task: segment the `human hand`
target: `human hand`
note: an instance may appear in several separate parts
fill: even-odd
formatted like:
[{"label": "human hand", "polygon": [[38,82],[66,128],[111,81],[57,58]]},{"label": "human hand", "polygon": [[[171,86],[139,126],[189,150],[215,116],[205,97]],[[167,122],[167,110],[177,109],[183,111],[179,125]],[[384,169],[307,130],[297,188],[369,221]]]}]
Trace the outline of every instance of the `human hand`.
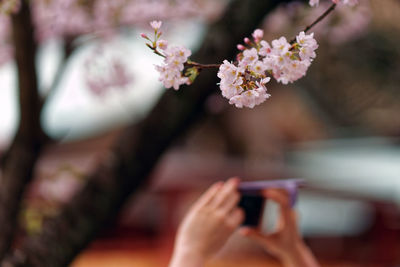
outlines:
[{"label": "human hand", "polygon": [[297,217],[295,212],[291,207],[288,193],[284,190],[276,189],[270,189],[263,191],[263,196],[278,203],[280,207],[280,217],[275,232],[268,234],[261,233],[258,229],[246,227],[241,229],[240,233],[243,235],[248,237],[258,243],[265,249],[282,261],[287,266],[295,266],[314,267],[319,266],[311,252],[304,243],[297,226]]},{"label": "human hand", "polygon": [[225,183],[221,182],[217,183],[212,186],[196,201],[187,214],[179,228],[175,244],[174,252],[170,267],[178,267],[182,266],[186,267],[203,266],[204,262],[219,251],[229,238],[242,222],[244,218],[244,213],[237,205],[241,196],[237,190],[239,179],[235,178],[231,178]]}]

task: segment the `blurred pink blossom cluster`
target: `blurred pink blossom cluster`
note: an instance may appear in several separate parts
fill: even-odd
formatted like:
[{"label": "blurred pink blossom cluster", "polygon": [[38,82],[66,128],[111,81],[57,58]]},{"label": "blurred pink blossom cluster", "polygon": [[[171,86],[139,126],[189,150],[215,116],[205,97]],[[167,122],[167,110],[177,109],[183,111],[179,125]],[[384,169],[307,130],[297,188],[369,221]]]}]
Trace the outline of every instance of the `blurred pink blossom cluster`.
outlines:
[{"label": "blurred pink blossom cluster", "polygon": [[[332,2],[336,4],[341,3],[342,3],[346,5],[353,6],[357,4],[358,4],[358,0],[331,0]],[[312,6],[318,6],[320,1],[318,0],[309,0],[309,4]]]},{"label": "blurred pink blossom cluster", "polygon": [[316,57],[315,50],[319,47],[312,34],[307,35],[302,31],[296,38],[296,42],[290,44],[285,37],[281,37],[272,41],[272,46],[266,41],[262,39],[264,34],[262,30],[258,29],[252,34],[253,42],[248,38],[244,39],[245,46],[239,43],[238,48],[243,51],[237,55],[237,66],[225,60],[219,69],[218,76],[221,80],[220,87],[223,96],[230,100],[229,102],[239,108],[246,107],[252,108],[257,105],[262,103],[271,96],[266,93],[267,89],[264,85],[271,79],[265,75],[270,74],[279,82],[285,84],[295,81],[304,76],[313,59]]},{"label": "blurred pink blossom cluster", "polygon": [[21,0],[0,0],[0,15],[8,15],[16,12],[19,10],[21,2],[19,1]]},{"label": "blurred pink blossom cluster", "polygon": [[[134,26],[141,26],[155,17],[166,19],[176,19],[190,17],[200,17],[208,20],[217,16],[223,9],[226,1],[200,0],[100,0],[93,1],[70,0],[34,0],[25,2],[30,4],[34,26],[34,32],[37,43],[42,44],[54,39],[72,41],[83,35],[94,37],[105,47],[109,41],[124,29]],[[127,65],[118,57],[108,58],[98,48],[84,64],[83,78],[90,91],[96,95],[101,96],[112,88],[125,88],[131,83],[133,79]],[[0,66],[13,58],[13,47],[11,35],[11,25],[9,15],[18,11],[21,5],[21,0],[0,0]],[[179,84],[186,83],[188,79],[180,76],[180,71],[173,71],[182,67],[175,62],[179,60],[182,65],[186,60],[178,54],[182,52],[187,53],[183,48],[172,47],[165,51],[167,56],[166,65],[159,68],[166,68],[164,81],[167,87],[168,83],[175,87]],[[158,46],[163,47],[161,39]],[[79,40],[92,40],[92,38],[81,39]],[[74,47],[79,43],[75,42]]]},{"label": "blurred pink blossom cluster", "polygon": [[[371,8],[369,2],[365,0],[358,3],[357,7],[351,7],[344,5],[337,5],[334,12],[318,23],[313,29],[314,33],[319,36],[319,39],[324,39],[332,44],[340,44],[345,42],[349,42],[365,34],[371,19]],[[300,3],[296,2],[280,5],[275,11],[268,15],[264,23],[263,29],[272,37],[273,36],[279,35],[283,32],[293,33],[293,24],[296,23],[306,25],[310,24],[313,20],[316,17],[327,9],[331,3],[330,1],[324,1],[314,8],[308,8]]]},{"label": "blurred pink blossom cluster", "polygon": [[84,182],[78,179],[80,178],[72,176],[66,173],[60,173],[58,177],[54,178],[43,179],[39,182],[37,190],[39,195],[48,201],[60,203],[67,203],[82,186]]},{"label": "blurred pink blossom cluster", "polygon": [[11,38],[10,33],[10,21],[9,17],[4,16],[0,14],[0,66],[8,61],[12,58],[13,50],[12,41],[9,39]]},{"label": "blurred pink blossom cluster", "polygon": [[[216,17],[223,9],[226,1],[200,0],[101,0],[92,1],[72,0],[33,0],[29,2],[31,6],[36,39],[40,43],[46,42],[50,39],[72,39],[81,35],[90,34],[97,37],[105,38],[111,37],[118,33],[121,28],[135,26],[141,26],[156,17],[164,19],[194,17],[209,19]],[[9,46],[10,34],[10,24],[8,18],[2,18],[10,14],[18,11],[21,3],[20,0],[0,0],[0,64],[4,63],[12,58],[12,50]]]},{"label": "blurred pink blossom cluster", "polygon": [[173,1],[167,0],[102,0],[92,1],[70,0],[35,0],[33,5],[36,30],[39,40],[45,40],[49,38],[61,38],[90,33],[107,37],[116,33],[120,27],[139,25],[156,17],[164,19],[194,16],[207,16],[203,7],[211,1],[187,0],[177,0]]},{"label": "blurred pink blossom cluster", "polygon": [[366,33],[372,17],[371,12],[371,8],[368,1],[362,1],[357,7],[352,9],[338,6],[335,16],[327,20],[322,22],[316,29],[316,31],[321,32],[330,43],[335,44],[339,44],[357,39],[358,38]]},{"label": "blurred pink blossom cluster", "polygon": [[73,36],[90,32],[93,22],[87,11],[89,11],[80,2],[84,1],[70,0],[53,0],[49,1],[43,0],[36,0],[32,4],[34,24],[35,24],[35,34],[39,42],[43,42],[53,38],[73,37]]},{"label": "blurred pink blossom cluster", "polygon": [[90,90],[93,94],[98,96],[102,96],[110,90],[114,88],[125,88],[131,84],[133,80],[133,76],[128,69],[126,65],[120,58],[115,55],[107,55],[101,45],[94,50],[93,54],[88,57],[86,61],[84,66],[85,70],[83,74],[86,84]]},{"label": "blurred pink blossom cluster", "polygon": [[9,15],[18,11],[21,4],[19,0],[0,0],[0,66],[8,61],[12,58],[14,49],[12,45],[11,28],[11,23]]}]

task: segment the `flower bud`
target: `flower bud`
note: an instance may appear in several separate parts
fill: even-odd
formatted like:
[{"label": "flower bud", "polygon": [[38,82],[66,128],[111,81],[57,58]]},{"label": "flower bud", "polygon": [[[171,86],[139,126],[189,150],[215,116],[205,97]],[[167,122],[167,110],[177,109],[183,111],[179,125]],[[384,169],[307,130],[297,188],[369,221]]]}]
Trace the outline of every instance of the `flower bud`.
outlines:
[{"label": "flower bud", "polygon": [[246,49],[245,46],[241,45],[243,44],[238,44],[237,47],[237,49],[242,51]]}]

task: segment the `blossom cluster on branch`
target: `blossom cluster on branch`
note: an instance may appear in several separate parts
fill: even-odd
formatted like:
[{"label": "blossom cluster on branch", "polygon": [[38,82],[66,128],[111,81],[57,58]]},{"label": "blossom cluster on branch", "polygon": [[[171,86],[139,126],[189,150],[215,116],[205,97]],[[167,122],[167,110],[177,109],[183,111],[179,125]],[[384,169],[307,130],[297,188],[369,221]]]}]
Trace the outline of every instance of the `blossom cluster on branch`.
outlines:
[{"label": "blossom cluster on branch", "polygon": [[313,59],[316,57],[315,50],[319,47],[312,34],[307,35],[302,31],[296,38],[296,42],[290,44],[284,36],[272,41],[272,47],[267,41],[263,40],[263,31],[257,28],[252,35],[253,41],[248,38],[244,39],[245,45],[239,44],[238,48],[243,51],[237,55],[237,66],[225,60],[219,69],[218,76],[221,80],[220,87],[223,96],[230,100],[229,102],[239,108],[246,107],[252,108],[257,105],[262,103],[270,96],[265,85],[270,79],[267,74],[271,75],[279,82],[285,84],[295,81],[304,76]]},{"label": "blossom cluster on branch", "polygon": [[160,38],[162,34],[160,30],[162,23],[161,21],[154,21],[150,23],[150,24],[154,30],[154,42],[145,34],[141,36],[150,42],[149,47],[155,51],[160,56],[164,57],[164,61],[162,65],[156,65],[156,69],[160,74],[159,80],[163,83],[166,88],[170,88],[172,87],[176,90],[178,90],[180,85],[185,84],[190,84],[190,79],[182,74],[182,72],[184,69],[184,65],[187,61],[189,56],[191,55],[191,51],[183,46],[169,46],[167,41]]},{"label": "blossom cluster on branch", "polygon": [[[314,38],[314,33],[308,34],[305,33],[331,13],[339,2],[351,6],[356,4],[359,0],[332,0],[333,4],[311,24],[298,34],[295,39],[289,41],[283,36],[269,43],[261,38],[265,37],[262,29],[256,29],[252,35],[252,39],[246,37],[243,44],[237,44],[238,52],[235,63],[224,59],[223,64],[200,64],[189,59],[191,52],[187,48],[180,46],[169,46],[167,41],[160,38],[162,34],[160,30],[162,21],[154,21],[149,24],[154,30],[154,39],[143,33],[142,37],[149,41],[146,45],[157,55],[164,57],[164,64],[160,66],[156,65],[156,69],[160,74],[159,80],[168,88],[179,89],[180,85],[193,83],[201,70],[207,68],[219,68],[217,75],[221,80],[220,89],[223,97],[229,99],[229,103],[239,108],[245,107],[252,108],[262,103],[270,97],[266,85],[272,77],[282,84],[292,83],[305,75],[316,55],[315,51],[318,47],[318,43]],[[310,0],[309,5],[314,6],[319,5],[319,0]]]},{"label": "blossom cluster on branch", "polygon": [[[284,36],[274,40],[270,44],[266,41],[262,39],[264,34],[262,30],[256,29],[252,35],[252,40],[246,37],[243,44],[237,45],[240,52],[237,56],[237,61],[232,63],[225,59],[222,65],[216,65],[219,69],[217,76],[221,79],[220,88],[223,96],[238,108],[247,107],[251,108],[262,103],[271,96],[267,92],[266,84],[270,79],[269,74],[279,82],[286,84],[293,82],[304,76],[312,61],[316,56],[315,50],[319,47],[312,33],[307,35],[304,31],[300,32],[295,41],[290,44]],[[146,44],[150,48],[157,54],[164,58],[164,64],[160,66],[156,64],[156,69],[160,74],[159,79],[167,89],[172,87],[176,90],[183,84],[188,84],[192,83],[199,73],[200,70],[209,66],[192,62],[189,58],[191,51],[182,46],[169,46],[167,41],[160,38],[162,34],[160,30],[162,23],[161,21],[153,21],[150,24],[154,30],[154,39],[150,39],[145,33],[141,36],[150,42]]]}]

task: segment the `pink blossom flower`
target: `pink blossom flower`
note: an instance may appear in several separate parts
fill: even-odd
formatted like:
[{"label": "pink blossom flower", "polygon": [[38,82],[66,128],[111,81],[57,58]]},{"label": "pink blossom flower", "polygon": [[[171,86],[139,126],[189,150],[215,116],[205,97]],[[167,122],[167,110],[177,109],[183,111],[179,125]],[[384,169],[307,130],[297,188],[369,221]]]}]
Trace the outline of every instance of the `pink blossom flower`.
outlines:
[{"label": "pink blossom flower", "polygon": [[307,35],[302,31],[303,32],[300,32],[298,36],[296,36],[297,43],[298,43],[300,47],[299,52],[299,56],[300,56],[302,60],[311,60],[316,57],[316,55],[315,51],[318,47],[317,41],[314,38],[314,33]]},{"label": "pink blossom flower", "polygon": [[252,34],[252,36],[257,43],[263,38],[264,34],[263,30],[259,29],[256,29]]},{"label": "pink blossom flower", "polygon": [[314,33],[312,33],[308,35],[306,35],[304,31],[301,31],[296,37],[297,43],[301,46],[306,46],[311,47],[316,49],[318,46],[317,42],[316,41],[313,36],[314,36]]},{"label": "pink blossom flower", "polygon": [[171,46],[173,47],[168,47],[165,51],[165,58],[164,60],[165,64],[172,68],[179,69],[177,70],[181,71],[184,69],[184,64],[187,60],[190,55],[191,55],[191,51],[188,49],[182,46]]},{"label": "pink blossom flower", "polygon": [[190,55],[191,55],[191,51],[185,47],[183,46],[174,46],[169,48],[168,48],[166,52],[167,57],[166,62],[170,58],[174,60],[176,60],[181,63],[185,63]]},{"label": "pink blossom flower", "polygon": [[271,47],[267,41],[263,40],[262,39],[260,43],[261,47],[258,52],[260,56],[264,56],[264,57],[271,53]]},{"label": "pink blossom flower", "polygon": [[249,66],[249,70],[261,76],[264,75],[265,75],[265,73],[268,69],[268,65],[266,65],[263,61],[259,60],[253,64]]},{"label": "pink blossom flower", "polygon": [[259,87],[253,90],[248,90],[231,98],[229,101],[229,103],[234,105],[238,108],[248,107],[249,108],[253,108],[257,105],[263,103],[266,99],[270,97],[270,95],[266,93],[266,89],[264,85],[259,84]]},{"label": "pink blossom flower", "polygon": [[278,80],[277,81],[283,83],[281,84],[286,84],[291,83],[299,79],[305,75],[309,65],[310,64],[306,61],[300,61],[296,60],[292,62],[288,64],[287,64],[274,73],[274,77]]},{"label": "pink blossom flower", "polygon": [[241,77],[239,77],[236,79],[231,83],[230,83],[226,81],[221,81],[220,86],[221,92],[224,97],[228,99],[229,99],[243,92],[244,90],[241,86],[243,83],[243,78]]},{"label": "pink blossom flower", "polygon": [[250,65],[252,65],[257,62],[259,57],[258,56],[258,52],[256,48],[250,48],[252,49],[247,49],[243,51],[243,57],[241,61],[240,59],[239,66],[244,67]]},{"label": "pink blossom flower", "polygon": [[319,0],[310,0],[309,3],[310,6],[318,6],[319,2]]},{"label": "pink blossom flower", "polygon": [[276,39],[271,42],[273,49],[273,54],[277,55],[281,55],[286,54],[289,50],[291,46],[287,41],[285,37],[284,38],[283,36],[278,39]]},{"label": "pink blossom flower", "polygon": [[219,73],[218,71],[217,75],[220,79],[230,83],[234,82],[237,79],[238,75],[238,69],[235,65],[231,63],[226,60],[225,59],[219,68]]},{"label": "pink blossom flower", "polygon": [[166,50],[168,46],[168,41],[161,39],[157,41],[156,44],[158,48],[162,50]]},{"label": "pink blossom flower", "polygon": [[358,4],[358,0],[343,0],[343,3],[350,6],[354,6]]},{"label": "pink blossom flower", "polygon": [[167,89],[172,87],[176,90],[178,90],[180,86],[180,85],[189,83],[189,79],[187,77],[183,77],[180,71],[176,68],[170,65],[166,65],[158,66],[156,64],[156,70],[159,71],[160,75],[159,79]]},{"label": "pink blossom flower", "polygon": [[157,31],[161,28],[162,24],[162,21],[152,21],[151,23],[150,21],[150,26],[156,31]]}]

